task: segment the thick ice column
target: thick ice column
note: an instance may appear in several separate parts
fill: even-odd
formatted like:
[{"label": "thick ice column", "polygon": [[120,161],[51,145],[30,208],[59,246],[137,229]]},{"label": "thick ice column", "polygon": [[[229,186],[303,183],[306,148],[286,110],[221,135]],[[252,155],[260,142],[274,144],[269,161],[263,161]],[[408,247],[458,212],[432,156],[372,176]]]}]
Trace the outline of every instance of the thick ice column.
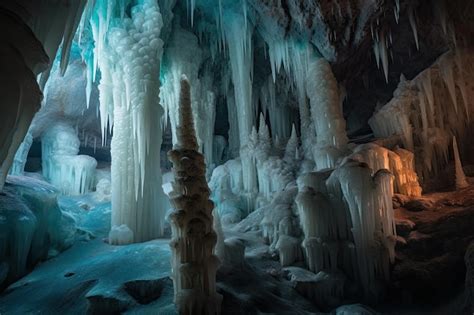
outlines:
[{"label": "thick ice column", "polygon": [[313,153],[317,169],[321,169],[334,167],[337,160],[342,154],[346,146],[348,141],[345,128],[346,125],[342,110],[342,105],[339,94],[338,84],[332,72],[331,67],[325,59],[314,56],[309,59],[306,81],[306,89],[309,96],[311,108],[311,114],[315,127],[317,138],[317,146],[314,148]]},{"label": "thick ice column", "polygon": [[172,276],[174,284],[175,302],[180,314],[219,314],[222,297],[216,291],[216,271],[220,261],[214,254],[214,250],[217,240],[217,236],[213,228],[213,219],[212,212],[214,205],[210,198],[210,190],[206,181],[206,167],[203,155],[198,152],[198,146],[195,134],[190,96],[190,87],[188,82],[184,77],[181,81],[181,89],[179,113],[179,124],[177,130],[177,142],[168,154],[170,160],[173,164],[173,171],[174,175],[173,190],[170,195],[174,211],[170,216],[172,231],[172,240],[170,244],[173,253],[172,258]]},{"label": "thick ice column", "polygon": [[329,191],[330,195],[342,197],[345,201],[344,205],[351,218],[351,227],[356,253],[353,265],[357,266],[356,279],[361,283],[367,298],[377,294],[377,280],[388,280],[390,262],[393,262],[395,254],[394,250],[396,233],[395,228],[392,204],[393,191],[392,186],[393,177],[387,170],[381,169],[372,176],[372,169],[364,163],[348,160],[334,171],[328,180],[331,184]]},{"label": "thick ice column", "polygon": [[[112,163],[111,167],[112,183],[112,228],[109,238],[111,244],[121,244],[135,242],[142,242],[162,236],[167,199],[162,189],[162,178],[160,166],[160,153],[162,138],[162,130],[161,121],[163,110],[159,103],[159,77],[163,43],[159,37],[163,23],[157,2],[152,0],[140,0],[131,10],[131,18],[121,17],[114,22],[115,27],[108,29],[108,20],[103,18],[104,14],[100,9],[108,11],[106,7],[97,8],[97,12],[92,21],[97,48],[97,57],[102,76],[99,87],[102,125],[105,131],[109,119],[113,118],[113,136],[111,146]],[[108,40],[100,40],[102,35]],[[104,1],[97,4],[105,5]],[[113,5],[113,1],[106,4]]]}]

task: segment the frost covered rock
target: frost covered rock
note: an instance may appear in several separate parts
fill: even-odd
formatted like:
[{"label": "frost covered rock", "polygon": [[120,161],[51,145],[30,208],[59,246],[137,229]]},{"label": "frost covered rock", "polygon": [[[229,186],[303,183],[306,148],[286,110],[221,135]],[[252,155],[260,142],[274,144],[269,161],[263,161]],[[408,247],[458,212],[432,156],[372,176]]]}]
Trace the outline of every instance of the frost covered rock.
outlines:
[{"label": "frost covered rock", "polygon": [[323,310],[328,311],[342,304],[346,297],[346,289],[348,280],[344,274],[340,272],[333,272],[321,271],[316,274],[304,269],[297,267],[288,267],[283,269],[287,274],[288,278],[296,290],[305,297],[314,303]]},{"label": "frost covered rock", "polygon": [[[433,174],[437,174],[447,163],[452,136],[465,135],[465,131],[473,114],[473,103],[469,97],[472,90],[472,67],[468,66],[472,64],[472,54],[469,49],[459,49],[449,51],[443,55],[430,67],[410,81],[401,78],[399,85],[393,96],[392,100],[375,112],[369,123],[376,137],[387,138],[396,135],[400,137],[404,148],[414,152],[416,168],[421,179],[428,178]],[[458,138],[461,149],[468,139],[463,136]]]},{"label": "frost covered rock", "polygon": [[353,304],[349,305],[346,305],[338,307],[333,313],[336,315],[374,315],[378,314],[378,313],[369,307],[361,304]]}]

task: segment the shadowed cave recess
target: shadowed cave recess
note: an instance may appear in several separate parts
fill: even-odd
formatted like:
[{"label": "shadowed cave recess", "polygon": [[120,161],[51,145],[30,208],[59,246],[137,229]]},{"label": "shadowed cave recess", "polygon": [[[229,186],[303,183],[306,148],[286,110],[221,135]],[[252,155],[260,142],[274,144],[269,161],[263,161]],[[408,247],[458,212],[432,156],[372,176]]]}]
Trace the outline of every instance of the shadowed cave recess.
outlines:
[{"label": "shadowed cave recess", "polygon": [[4,0],[0,2],[0,240],[0,314],[331,314],[335,315],[412,314],[474,314],[474,36],[474,2],[470,0]]}]

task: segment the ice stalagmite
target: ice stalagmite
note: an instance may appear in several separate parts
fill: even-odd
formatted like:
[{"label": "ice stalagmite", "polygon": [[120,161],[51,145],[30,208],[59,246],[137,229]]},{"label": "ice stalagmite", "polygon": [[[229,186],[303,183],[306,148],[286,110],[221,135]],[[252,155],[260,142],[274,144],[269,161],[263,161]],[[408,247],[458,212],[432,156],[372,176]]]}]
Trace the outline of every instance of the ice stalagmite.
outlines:
[{"label": "ice stalagmite", "polygon": [[457,144],[456,138],[457,137],[453,136],[453,150],[455,165],[455,184],[457,189],[460,189],[465,188],[469,185],[466,178],[462,165]]},{"label": "ice stalagmite", "polygon": [[111,145],[112,205],[112,229],[108,240],[113,244],[120,244],[146,241],[162,235],[165,211],[167,200],[163,192],[161,183],[160,154],[162,135],[161,119],[163,110],[159,103],[159,78],[163,41],[159,38],[163,24],[162,18],[157,2],[152,0],[140,0],[131,10],[131,17],[120,15],[114,19],[114,27],[109,27],[110,12],[120,12],[119,7],[109,12],[107,5],[119,5],[109,2],[99,1],[92,21],[97,50],[97,58],[101,73],[101,80],[99,85],[102,126],[104,131],[113,118],[113,136]]},{"label": "ice stalagmite", "polygon": [[222,297],[216,291],[216,271],[220,261],[214,253],[217,240],[217,236],[213,228],[213,217],[212,212],[214,205],[210,198],[210,190],[205,179],[206,167],[203,155],[198,152],[198,146],[195,134],[191,104],[189,83],[186,78],[182,78],[179,111],[179,124],[177,130],[177,142],[168,154],[169,159],[173,164],[174,181],[172,184],[173,188],[170,197],[174,211],[170,216],[172,231],[172,240],[170,244],[172,251],[172,276],[174,284],[175,302],[180,314],[219,314]]}]

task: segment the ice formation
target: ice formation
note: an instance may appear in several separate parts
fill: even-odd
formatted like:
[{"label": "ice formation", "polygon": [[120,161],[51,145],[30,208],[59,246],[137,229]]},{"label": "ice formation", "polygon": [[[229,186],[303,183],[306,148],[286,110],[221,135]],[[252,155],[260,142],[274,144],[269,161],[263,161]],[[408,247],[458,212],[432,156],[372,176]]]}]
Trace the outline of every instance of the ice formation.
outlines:
[{"label": "ice formation", "polygon": [[385,169],[380,170],[373,174],[373,170],[363,163],[348,159],[333,171],[323,171],[304,174],[298,178],[299,193],[296,200],[305,237],[303,244],[306,252],[306,259],[309,269],[316,273],[325,269],[334,270],[341,269],[358,281],[365,292],[367,298],[376,295],[376,285],[378,280],[388,280],[389,274],[389,262],[393,262],[394,256],[395,236],[396,236],[392,205],[392,175]]},{"label": "ice formation", "polygon": [[90,191],[93,187],[95,179],[95,173],[97,162],[94,158],[84,155],[78,155],[80,143],[75,129],[71,126],[64,122],[59,122],[50,126],[43,134],[41,138],[42,150],[42,159],[43,175],[49,182],[62,191],[62,193],[74,195],[83,194]]},{"label": "ice formation", "polygon": [[313,56],[310,60],[308,66],[308,71],[306,79],[306,90],[308,91],[311,107],[311,116],[313,120],[317,138],[317,144],[313,149],[313,156],[318,170],[334,167],[338,159],[343,156],[348,141],[345,129],[345,122],[342,111],[342,101],[340,98],[338,85],[328,62],[324,59]]},{"label": "ice formation", "polygon": [[[90,19],[95,43],[94,60],[87,60],[101,69],[100,92],[100,108],[103,132],[105,137],[107,127],[113,125],[113,136],[111,145],[112,165],[112,231],[126,230],[117,228],[124,225],[133,232],[133,242],[140,242],[152,239],[162,235],[166,203],[166,199],[161,186],[161,173],[159,160],[162,137],[161,119],[163,110],[159,103],[159,82],[160,64],[163,43],[159,36],[163,25],[162,17],[157,2],[150,0],[140,0],[131,10],[131,17],[127,17],[123,13],[129,2],[115,3],[101,0],[96,3]],[[124,239],[131,239],[116,233],[111,233],[109,240],[112,244],[123,243]]]},{"label": "ice formation", "polygon": [[214,205],[209,199],[210,191],[206,181],[204,156],[199,153],[192,115],[190,85],[185,77],[181,81],[181,89],[179,107],[179,118],[177,132],[177,141],[172,151],[168,155],[173,164],[174,182],[170,197],[174,210],[170,217],[172,228],[172,240],[170,244],[173,253],[172,258],[172,276],[174,284],[175,300],[178,310],[182,314],[219,314],[222,297],[216,291],[216,273],[219,261],[213,250],[217,241],[217,236],[213,228],[213,217],[212,212]]},{"label": "ice formation", "polygon": [[244,9],[244,13],[229,11],[223,22],[223,28],[228,49],[232,74],[232,80],[234,85],[235,101],[235,105],[238,115],[235,116],[238,122],[239,139],[242,147],[248,140],[252,130],[255,112],[252,105],[252,86],[253,64],[253,50],[252,41],[253,25],[248,21]]},{"label": "ice formation", "polygon": [[453,152],[455,164],[455,185],[457,189],[460,189],[465,188],[469,185],[465,176],[460,158],[459,153],[457,142],[455,136],[453,136],[452,144],[453,148]]},{"label": "ice formation", "polygon": [[374,113],[369,123],[376,136],[382,138],[399,137],[399,142],[405,149],[414,152],[416,169],[422,181],[438,171],[447,164],[450,149],[452,136],[456,136],[461,144],[465,141],[467,127],[472,116],[473,104],[471,100],[472,88],[471,78],[472,68],[472,55],[461,48],[454,51],[450,51],[443,55],[429,68],[422,72],[411,81],[406,80],[402,77],[391,101]]}]

